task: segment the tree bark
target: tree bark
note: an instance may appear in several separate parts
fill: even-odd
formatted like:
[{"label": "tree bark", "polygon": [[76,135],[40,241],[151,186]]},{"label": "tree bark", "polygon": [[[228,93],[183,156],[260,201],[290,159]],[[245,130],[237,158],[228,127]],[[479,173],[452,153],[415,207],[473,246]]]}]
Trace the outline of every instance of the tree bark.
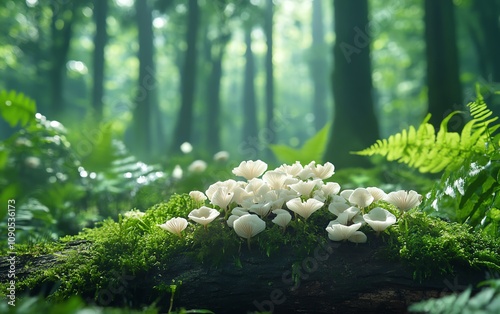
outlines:
[{"label": "tree bark", "polygon": [[326,124],[327,120],[326,108],[327,90],[328,75],[327,74],[327,63],[325,58],[326,48],[324,37],[324,33],[322,0],[317,0],[312,3],[313,7],[312,26],[312,44],[310,50],[310,54],[311,58],[310,65],[311,78],[313,83],[314,92],[313,93],[313,103],[314,125],[316,130],[319,131]]},{"label": "tree bark", "polygon": [[59,119],[64,115],[63,84],[65,73],[67,58],[69,52],[73,29],[73,24],[75,19],[76,9],[79,3],[70,2],[62,4],[54,0],[52,0],[50,6],[52,11],[51,28],[52,45],[51,46],[52,53],[51,58],[51,67],[50,72],[51,88],[50,86],[51,96],[50,113],[54,118]]},{"label": "tree bark", "polygon": [[324,159],[333,163],[338,167],[369,166],[369,160],[363,157],[350,154],[351,151],[356,151],[366,148],[379,138],[378,122],[375,115],[372,97],[371,63],[370,56],[370,36],[368,32],[368,5],[367,0],[334,0],[334,23],[336,38],[334,49],[333,93],[334,99],[334,117],[329,140],[325,153]]},{"label": "tree bark", "polygon": [[222,25],[219,29],[219,34],[214,40],[207,42],[207,56],[210,66],[210,72],[207,78],[208,80],[206,86],[207,111],[206,115],[207,119],[205,127],[206,127],[206,138],[205,140],[207,151],[212,154],[218,152],[221,148],[220,133],[221,129],[220,110],[221,103],[220,98],[221,81],[223,73],[222,65],[226,46],[231,36],[230,34],[224,31]]},{"label": "tree bark", "polygon": [[105,48],[108,40],[106,21],[108,13],[108,0],[94,0],[94,19],[96,28],[94,38],[93,69],[93,82],[92,103],[95,114],[98,119],[102,119],[103,113],[104,82],[105,64]]},{"label": "tree bark", "polygon": [[135,100],[134,119],[133,145],[135,154],[142,158],[146,158],[150,156],[152,149],[152,109],[154,105],[156,88],[156,77],[154,61],[154,50],[152,20],[152,9],[146,0],[139,0],[135,2],[138,31],[139,51],[138,49],[139,69],[137,92]]},{"label": "tree bark", "polygon": [[265,68],[266,78],[265,93],[266,115],[266,141],[268,145],[276,142],[276,138],[277,136],[275,128],[273,127],[274,113],[274,90],[273,57],[273,19],[274,7],[273,0],[267,0],[266,2],[264,26],[264,31],[266,38],[266,44],[267,50],[265,58]]},{"label": "tree bark", "polygon": [[[265,311],[279,313],[404,313],[409,305],[420,300],[444,295],[463,290],[469,285],[475,285],[484,279],[484,270],[475,270],[456,267],[456,274],[448,276],[438,276],[421,281],[414,281],[412,271],[400,263],[386,257],[384,242],[375,240],[367,244],[339,243],[318,244],[307,257],[299,257],[287,247],[268,257],[257,250],[249,251],[243,248],[236,264],[234,260],[220,263],[217,267],[202,263],[186,255],[175,256],[169,263],[147,273],[128,274],[125,270],[109,271],[117,276],[121,285],[112,289],[89,287],[88,294],[81,296],[89,301],[97,298],[97,306],[106,297],[106,305],[140,307],[158,300],[157,306],[163,311],[167,311],[169,304],[169,295],[164,292],[158,292],[152,288],[161,284],[170,285],[175,282],[179,285],[174,297],[174,308],[208,309],[218,313],[246,313],[250,311]],[[57,256],[47,255],[36,257],[18,256],[16,266],[17,280],[24,278],[33,272],[54,267],[69,250],[78,250],[83,257],[91,242],[83,241],[71,242]],[[0,261],[0,282],[6,282],[10,263],[4,256]],[[30,292],[35,295],[44,289],[50,290],[50,281]]]},{"label": "tree bark", "polygon": [[188,26],[186,36],[187,49],[185,55],[183,71],[181,78],[181,106],[179,111],[173,144],[175,150],[184,142],[190,142],[191,140],[193,111],[195,96],[195,90],[197,70],[197,41],[199,25],[199,18],[200,12],[197,0],[188,0]]},{"label": "tree bark", "polygon": [[[428,105],[428,112],[432,114],[430,121],[437,130],[441,122],[447,115],[456,110],[461,110],[462,106],[462,93],[459,75],[458,54],[456,44],[454,9],[454,5],[452,0],[435,1],[433,0],[425,0],[425,35],[427,67]],[[450,131],[459,131],[464,123],[450,123],[449,128]]]},{"label": "tree bark", "polygon": [[251,35],[252,31],[252,26],[245,26],[245,43],[246,47],[245,54],[245,70],[244,75],[243,98],[242,102],[244,115],[243,124],[243,141],[248,141],[251,139],[257,139],[257,110],[256,106],[255,83],[254,85],[255,77],[255,60],[252,48],[252,39]]}]

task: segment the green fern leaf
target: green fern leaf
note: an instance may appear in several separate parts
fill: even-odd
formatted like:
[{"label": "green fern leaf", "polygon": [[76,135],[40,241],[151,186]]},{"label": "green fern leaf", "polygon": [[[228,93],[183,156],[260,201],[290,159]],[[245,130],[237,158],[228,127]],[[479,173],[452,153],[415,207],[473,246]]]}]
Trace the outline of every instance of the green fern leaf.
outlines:
[{"label": "green fern leaf", "polygon": [[418,128],[411,126],[407,129],[393,135],[386,139],[378,140],[371,146],[361,151],[352,153],[365,156],[380,155],[385,156],[388,161],[395,161],[406,164],[424,173],[428,172],[435,173],[448,169],[454,169],[458,167],[469,157],[475,154],[486,154],[494,150],[498,140],[493,135],[499,128],[500,124],[494,124],[499,117],[491,117],[493,113],[487,107],[482,96],[478,94],[478,100],[468,105],[470,112],[471,119],[464,127],[461,133],[448,132],[448,124],[453,117],[461,112],[457,111],[453,112],[443,119],[438,133],[429,122],[430,114],[428,114]]},{"label": "green fern leaf", "polygon": [[35,120],[36,108],[35,102],[33,100],[21,93],[17,93],[13,91],[8,92],[4,90],[0,92],[0,114],[7,123],[12,127],[14,127],[19,124],[24,127]]}]

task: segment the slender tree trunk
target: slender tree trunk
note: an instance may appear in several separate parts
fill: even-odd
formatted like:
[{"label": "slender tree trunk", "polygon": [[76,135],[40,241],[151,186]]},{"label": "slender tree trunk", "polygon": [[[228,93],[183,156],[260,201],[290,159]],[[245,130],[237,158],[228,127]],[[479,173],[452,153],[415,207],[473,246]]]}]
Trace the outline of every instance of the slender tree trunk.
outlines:
[{"label": "slender tree trunk", "polygon": [[[430,122],[438,129],[443,118],[453,111],[461,109],[462,101],[462,92],[459,78],[458,57],[456,42],[454,11],[453,0],[443,0],[439,1],[431,0],[425,0],[425,31],[427,70],[428,100],[428,110],[432,115]],[[450,123],[449,127],[450,131],[458,131],[462,127],[461,123]]]},{"label": "slender tree trunk", "polygon": [[134,112],[134,147],[137,155],[143,158],[147,157],[151,153],[152,145],[152,129],[151,125],[153,104],[156,99],[155,95],[156,81],[154,58],[153,32],[152,27],[152,10],[149,6],[147,0],[137,0],[135,2],[138,31],[139,51],[138,49],[139,69],[138,88],[135,100],[136,106]]},{"label": "slender tree trunk", "polygon": [[[51,2],[52,16],[51,25],[52,47],[52,58],[50,74],[51,86],[51,113],[55,119],[60,119],[64,112],[63,87],[67,58],[69,51],[72,33],[74,18],[77,4],[70,2],[65,5],[56,3],[58,2],[54,0]],[[65,15],[69,15],[69,18],[65,18]],[[60,25],[62,20],[62,28]]]},{"label": "slender tree trunk", "polygon": [[276,131],[273,127],[274,111],[274,86],[273,63],[273,15],[274,7],[273,0],[267,0],[266,3],[264,27],[264,31],[266,38],[266,42],[267,50],[265,58],[266,79],[265,92],[266,116],[266,128],[267,130],[265,139],[268,144],[275,142],[277,136]]},{"label": "slender tree trunk", "polygon": [[103,113],[104,79],[105,57],[105,48],[108,36],[107,31],[106,21],[108,13],[108,0],[94,0],[94,13],[95,25],[96,27],[94,40],[93,69],[94,67],[93,76],[93,80],[92,103],[95,114],[98,119],[102,119]]},{"label": "slender tree trunk", "polygon": [[255,74],[255,61],[252,49],[252,39],[251,35],[252,31],[252,27],[246,27],[245,32],[245,46],[246,44],[245,57],[246,62],[245,64],[243,98],[243,111],[244,115],[243,126],[243,140],[247,141],[251,138],[257,139],[257,123],[255,85],[254,86]]},{"label": "slender tree trunk", "polygon": [[197,0],[188,0],[188,26],[186,34],[186,38],[187,48],[184,61],[183,72],[181,86],[181,105],[178,117],[173,144],[174,144],[174,148],[178,148],[185,141],[191,141],[193,109],[195,97],[195,90],[197,63],[197,52],[196,54],[197,37],[199,26],[199,16],[200,14]]},{"label": "slender tree trunk", "polygon": [[495,82],[500,82],[500,24],[499,20],[500,16],[500,6],[499,1],[492,0],[494,1],[473,1],[472,4],[474,9],[477,13],[477,18],[481,26],[481,34],[476,34],[477,38],[482,38],[482,44],[484,48],[480,57],[486,65],[482,70],[482,74],[485,79]]},{"label": "slender tree trunk", "polygon": [[313,103],[314,125],[316,130],[320,130],[325,125],[327,121],[326,107],[328,75],[327,74],[327,64],[325,56],[326,51],[325,46],[324,33],[322,0],[315,0],[313,4],[312,31],[312,44],[310,50],[311,59],[310,64],[310,68],[314,91],[313,96]]},{"label": "slender tree trunk", "polygon": [[336,36],[334,51],[333,91],[334,95],[334,117],[329,142],[326,150],[324,159],[333,163],[338,167],[361,166],[366,166],[370,165],[366,158],[350,154],[350,152],[360,150],[369,146],[379,137],[378,125],[374,110],[372,95],[371,64],[370,57],[370,37],[366,30],[368,26],[368,5],[367,0],[334,0],[334,24]]},{"label": "slender tree trunk", "polygon": [[220,91],[221,81],[223,73],[222,68],[222,63],[226,45],[230,38],[230,34],[222,34],[216,39],[215,44],[211,45],[211,70],[209,76],[209,80],[207,84],[208,89],[207,94],[207,102],[208,106],[207,119],[208,119],[206,129],[207,138],[206,142],[208,145],[208,151],[213,154],[221,149],[220,132],[221,127],[220,114]]}]

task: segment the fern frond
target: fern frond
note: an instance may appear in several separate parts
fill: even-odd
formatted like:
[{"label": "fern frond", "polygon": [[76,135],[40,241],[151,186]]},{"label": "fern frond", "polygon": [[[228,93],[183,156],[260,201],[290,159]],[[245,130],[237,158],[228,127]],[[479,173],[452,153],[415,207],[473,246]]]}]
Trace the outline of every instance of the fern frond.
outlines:
[{"label": "fern frond", "polygon": [[24,127],[35,120],[36,108],[35,102],[31,99],[23,94],[12,91],[8,92],[3,89],[0,93],[0,115],[12,128],[19,124]]},{"label": "fern frond", "polygon": [[380,155],[385,156],[387,160],[404,163],[424,173],[428,172],[435,173],[460,166],[467,158],[474,154],[486,154],[494,149],[493,134],[498,130],[500,124],[495,124],[499,117],[491,117],[493,113],[487,107],[482,96],[478,94],[477,100],[467,105],[470,111],[471,120],[465,125],[460,134],[448,131],[448,123],[459,111],[453,112],[444,118],[437,133],[432,125],[428,122],[430,118],[429,113],[417,129],[412,126],[402,132],[392,135],[387,139],[379,140],[367,149],[352,153],[365,156]]}]

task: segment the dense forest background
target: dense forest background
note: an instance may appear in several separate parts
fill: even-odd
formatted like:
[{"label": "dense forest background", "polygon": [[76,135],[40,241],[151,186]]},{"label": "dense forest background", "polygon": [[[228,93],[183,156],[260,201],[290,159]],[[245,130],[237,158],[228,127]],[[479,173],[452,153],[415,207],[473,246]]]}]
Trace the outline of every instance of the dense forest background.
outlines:
[{"label": "dense forest background", "polygon": [[[71,130],[74,143],[89,137],[99,137],[99,125],[111,125],[113,137],[123,140],[132,153],[146,161],[161,161],[178,152],[182,142],[189,142],[197,149],[210,153],[225,150],[236,158],[265,158],[267,143],[277,143],[298,147],[330,121],[334,121],[327,155],[329,160],[345,165],[356,162],[356,158],[335,152],[362,149],[377,139],[419,122],[427,111],[433,112],[436,124],[449,112],[459,109],[475,96],[475,83],[480,82],[488,97],[500,80],[500,52],[499,1],[429,1],[409,0],[405,1],[241,0],[177,0],[135,1],[131,0],[19,1],[1,0],[0,5],[0,89],[21,91],[36,101],[39,112],[51,120],[57,120]],[[6,123],[1,123],[1,136],[4,140],[13,132]],[[489,104],[498,112],[498,99]]]}]

